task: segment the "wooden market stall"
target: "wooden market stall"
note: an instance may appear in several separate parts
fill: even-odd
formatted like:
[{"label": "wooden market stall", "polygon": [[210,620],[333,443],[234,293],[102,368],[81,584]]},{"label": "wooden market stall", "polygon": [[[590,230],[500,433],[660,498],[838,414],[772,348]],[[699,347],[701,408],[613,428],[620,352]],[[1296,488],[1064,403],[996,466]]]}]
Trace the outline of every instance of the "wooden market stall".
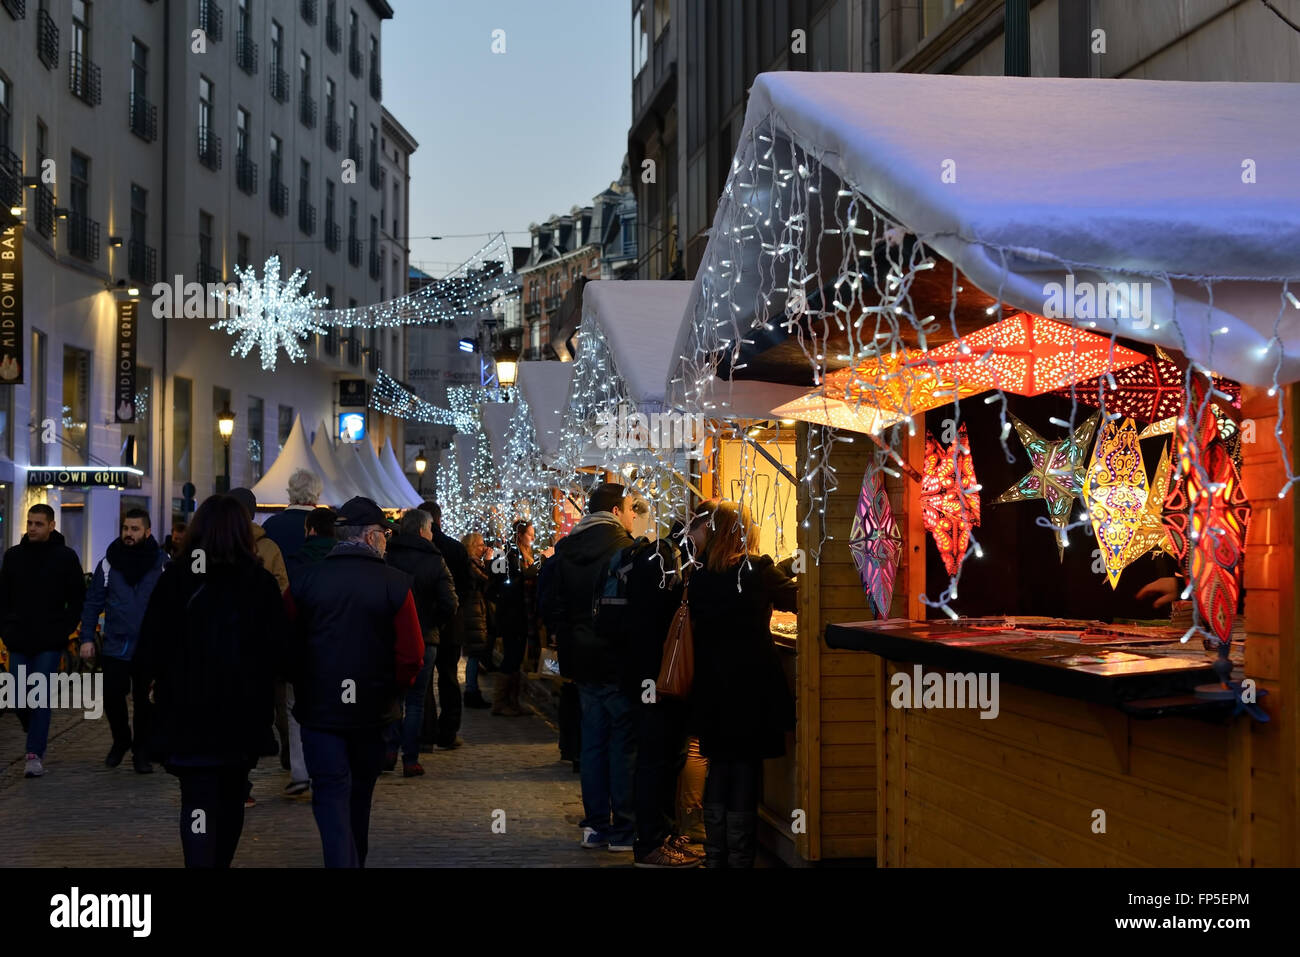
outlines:
[{"label": "wooden market stall", "polygon": [[[1278,169],[1300,162],[1300,147],[1270,119],[1300,110],[1300,90],[1283,84],[1210,84],[907,75],[764,74],[755,82],[737,152],[674,353],[668,388],[675,407],[703,407],[743,385],[803,386],[804,402],[772,407],[768,418],[799,417],[799,547],[817,556],[802,576],[795,679],[799,718],[792,767],[770,768],[764,814],[802,860],[875,856],[879,865],[1293,865],[1299,860],[1300,726],[1295,547],[1296,380],[1300,380],[1300,183],[1276,181],[1257,191],[1218,171],[1217,143],[1244,143]],[[1168,392],[1182,414],[1202,402],[1197,434],[1170,423],[1124,473],[1146,516],[1123,512],[1126,523],[1156,522],[1146,548],[1116,551],[1105,499],[1084,482],[1109,481],[1092,461],[1104,435],[1108,457],[1132,411],[1079,431],[1101,404],[1141,391]],[[870,607],[867,568],[848,546],[866,474],[887,496],[901,541],[888,608]],[[1140,584],[1157,577],[1162,545],[1200,562],[1187,587],[1201,614],[1176,625],[1134,611]],[[1075,491],[1047,519],[1044,486],[994,502],[1025,471],[1029,438],[1011,416],[1067,449]],[[1001,676],[996,708],[934,707],[894,691],[930,673],[951,688],[961,675]],[[961,486],[984,498],[976,551],[948,525],[943,551],[927,530],[927,495]],[[1023,145],[1026,122],[1048,128],[1064,109],[1095,133],[1058,163]],[[1191,482],[1215,503],[1208,541],[1245,546],[1220,558],[1185,534]],[[1179,369],[1175,385],[1110,375],[1167,362]],[[945,457],[957,471],[967,424],[979,479],[941,475]],[[1150,123],[1140,145],[1124,134],[1115,100]],[[953,514],[935,506],[928,519],[940,532]],[[1151,468],[1163,443],[1175,466]],[[1240,382],[1239,409],[1220,401]],[[927,461],[927,431],[944,435]],[[1081,343],[1089,330],[1108,348]]]}]

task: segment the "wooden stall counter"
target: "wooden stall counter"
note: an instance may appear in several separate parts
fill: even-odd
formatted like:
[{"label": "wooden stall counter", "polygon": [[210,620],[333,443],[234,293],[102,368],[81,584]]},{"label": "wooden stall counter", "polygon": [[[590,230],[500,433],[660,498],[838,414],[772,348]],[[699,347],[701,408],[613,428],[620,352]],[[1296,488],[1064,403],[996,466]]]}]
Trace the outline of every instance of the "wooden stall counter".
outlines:
[{"label": "wooden stall counter", "polygon": [[[1198,696],[1196,688],[1215,684],[1211,653],[1155,634],[1110,644],[1085,640],[1086,623],[894,620],[827,625],[828,648],[866,652],[877,661],[876,721],[877,781],[877,861],[880,866],[1221,866],[1277,863],[1281,834],[1277,821],[1247,814],[1251,790],[1277,787],[1269,777],[1249,774],[1251,719],[1232,715],[1234,702]],[[955,690],[974,700],[953,701]]]}]

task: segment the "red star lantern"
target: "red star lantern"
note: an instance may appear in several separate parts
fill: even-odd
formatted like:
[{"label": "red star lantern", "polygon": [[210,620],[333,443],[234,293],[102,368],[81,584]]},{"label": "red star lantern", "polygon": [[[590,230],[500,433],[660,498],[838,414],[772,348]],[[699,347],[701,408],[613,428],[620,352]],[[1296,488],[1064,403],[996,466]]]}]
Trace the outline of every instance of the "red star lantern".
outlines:
[{"label": "red star lantern", "polygon": [[950,576],[956,574],[968,547],[972,527],[980,524],[980,495],[968,444],[965,423],[960,426],[954,445],[946,449],[927,431],[925,448],[921,498],[924,525],[933,538]]},{"label": "red star lantern", "polygon": [[[1246,532],[1251,506],[1225,443],[1218,435],[1217,420],[1207,412],[1199,430],[1185,424],[1176,427],[1177,452],[1170,489],[1165,502],[1163,518],[1175,556],[1181,561],[1190,560],[1191,578],[1195,589],[1197,610],[1214,634],[1223,642],[1230,641],[1241,586]],[[1194,405],[1198,405],[1200,388],[1194,387]]]},{"label": "red star lantern", "polygon": [[984,328],[929,352],[928,357],[947,366],[940,373],[964,386],[994,389],[1030,396],[1040,395],[1086,379],[1142,363],[1146,356],[1116,344],[1112,353],[1111,339],[1035,315],[1023,313]]}]

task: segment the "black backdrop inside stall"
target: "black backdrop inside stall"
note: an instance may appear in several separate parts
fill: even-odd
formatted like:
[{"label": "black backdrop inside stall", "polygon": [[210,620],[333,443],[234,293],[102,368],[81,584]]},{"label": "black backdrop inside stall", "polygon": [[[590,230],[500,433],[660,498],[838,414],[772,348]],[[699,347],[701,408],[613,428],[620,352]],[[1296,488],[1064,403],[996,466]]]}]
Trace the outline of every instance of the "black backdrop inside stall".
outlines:
[{"label": "black backdrop inside stall", "polygon": [[[1030,470],[1030,461],[1013,426],[1005,443],[1015,460],[1009,464],[1001,442],[1000,400],[986,405],[982,396],[961,401],[961,420],[966,427],[977,482],[981,485],[981,524],[973,531],[984,553],[981,559],[970,553],[963,566],[958,599],[950,604],[962,616],[1017,614],[1112,621],[1118,618],[1145,619],[1168,617],[1168,608],[1154,611],[1149,600],[1137,601],[1135,592],[1154,579],[1172,574],[1175,566],[1167,557],[1152,558],[1151,552],[1125,567],[1114,590],[1104,572],[1093,572],[1097,544],[1090,523],[1071,529],[1063,558],[1059,560],[1055,529],[1041,527],[1036,520],[1047,515],[1046,504],[1038,500],[993,505],[993,501]],[[1066,430],[1048,421],[1053,417],[1069,422],[1071,400],[1051,395],[1032,397],[1007,395],[1007,408],[1049,442],[1066,437]],[[931,536],[927,532],[927,596],[935,601],[947,586],[949,576]],[[1149,482],[1170,435],[1165,435],[1141,442]],[[952,405],[926,412],[926,426],[937,439],[944,435],[944,420],[953,417]],[[1076,425],[1098,410],[1080,403],[1075,416]],[[1071,510],[1070,522],[1078,522],[1085,508],[1080,498]],[[929,609],[928,617],[943,617],[942,610]],[[1086,462],[1091,462],[1092,444],[1088,445]]]}]

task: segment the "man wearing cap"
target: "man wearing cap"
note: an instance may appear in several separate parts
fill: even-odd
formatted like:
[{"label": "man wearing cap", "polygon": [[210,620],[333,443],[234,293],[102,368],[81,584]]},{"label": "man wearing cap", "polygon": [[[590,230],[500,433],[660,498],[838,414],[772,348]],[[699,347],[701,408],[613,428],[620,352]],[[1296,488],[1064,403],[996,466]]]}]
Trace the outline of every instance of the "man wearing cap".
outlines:
[{"label": "man wearing cap", "polygon": [[422,665],[425,648],[409,575],[384,563],[388,523],[381,509],[369,498],[357,497],[342,505],[337,522],[338,543],[323,560],[296,573],[290,588],[296,625],[290,658],[296,701],[292,712],[301,726],[304,755],[312,784],[313,812],[321,835],[325,867],[364,867],[373,790],[384,763],[384,729],[399,717],[399,698],[413,685]]}]

